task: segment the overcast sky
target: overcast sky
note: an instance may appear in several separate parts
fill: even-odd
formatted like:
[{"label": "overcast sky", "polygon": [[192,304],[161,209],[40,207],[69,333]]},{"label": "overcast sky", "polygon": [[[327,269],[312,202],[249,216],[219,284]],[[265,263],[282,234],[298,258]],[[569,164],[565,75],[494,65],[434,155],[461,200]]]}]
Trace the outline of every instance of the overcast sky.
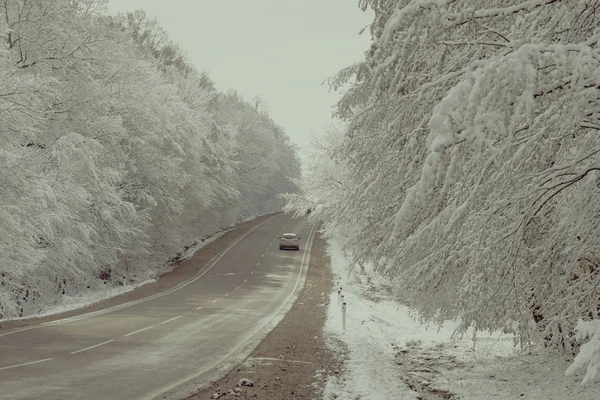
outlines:
[{"label": "overcast sky", "polygon": [[372,13],[359,10],[357,0],[177,0],[110,0],[111,12],[123,12],[143,8],[151,18],[156,17],[174,41],[179,43],[199,70],[207,71],[221,91],[234,88],[248,100],[259,94],[267,104],[271,116],[301,146],[308,145],[311,134],[319,134],[324,126],[331,123],[331,106],[337,101],[338,93],[328,93],[328,87],[321,84],[324,80],[350,64],[363,59],[363,55],[370,42],[368,29],[361,36],[358,32],[372,21]]}]

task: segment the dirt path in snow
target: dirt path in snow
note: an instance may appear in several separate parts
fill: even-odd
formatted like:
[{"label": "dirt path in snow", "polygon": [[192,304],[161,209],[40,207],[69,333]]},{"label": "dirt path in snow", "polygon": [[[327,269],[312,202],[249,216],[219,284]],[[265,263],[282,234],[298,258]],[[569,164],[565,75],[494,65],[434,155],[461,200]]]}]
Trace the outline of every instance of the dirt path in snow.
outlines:
[{"label": "dirt path in snow", "polygon": [[[187,400],[197,400],[226,398],[281,400],[286,399],[312,399],[321,397],[324,377],[334,374],[341,369],[341,365],[326,345],[323,330],[332,283],[332,277],[329,257],[327,253],[325,240],[317,233],[314,240],[305,285],[293,307],[279,324],[251,354],[245,362],[235,368],[226,376],[210,384],[192,396]],[[253,386],[236,386],[241,379],[252,380]]]},{"label": "dirt path in snow", "polygon": [[18,321],[0,322],[0,332],[11,329],[44,323],[104,309],[147,297],[170,289],[194,277],[206,267],[234,241],[254,227],[275,214],[269,214],[240,224],[234,229],[224,233],[221,237],[205,245],[189,259],[182,262],[176,263],[173,270],[164,274],[154,282],[145,285],[132,291],[105,300],[86,307],[55,315]]}]

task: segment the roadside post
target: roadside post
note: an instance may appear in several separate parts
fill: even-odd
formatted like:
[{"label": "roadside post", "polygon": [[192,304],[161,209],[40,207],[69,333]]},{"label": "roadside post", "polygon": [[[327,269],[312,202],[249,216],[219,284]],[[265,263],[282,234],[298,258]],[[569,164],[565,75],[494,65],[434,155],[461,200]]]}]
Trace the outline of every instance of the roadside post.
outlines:
[{"label": "roadside post", "polygon": [[342,306],[342,325],[343,331],[346,331],[346,302],[344,302]]}]

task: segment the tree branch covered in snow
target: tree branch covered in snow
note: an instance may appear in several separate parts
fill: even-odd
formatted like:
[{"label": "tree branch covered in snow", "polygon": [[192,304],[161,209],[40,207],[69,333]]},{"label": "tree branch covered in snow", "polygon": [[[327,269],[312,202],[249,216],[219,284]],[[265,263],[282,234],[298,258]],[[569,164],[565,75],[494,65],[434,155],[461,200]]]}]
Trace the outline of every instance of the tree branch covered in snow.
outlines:
[{"label": "tree branch covered in snow", "polygon": [[[424,319],[439,320],[461,317],[462,329],[501,330],[520,334],[524,341],[544,339],[571,351],[575,345],[574,330],[577,319],[588,321],[600,318],[600,276],[598,224],[600,164],[600,48],[598,44],[598,1],[581,0],[569,1],[535,0],[507,2],[495,0],[361,0],[361,7],[372,7],[376,17],[370,29],[374,40],[363,62],[355,67],[354,81],[339,102],[336,115],[348,124],[346,134],[329,154],[342,166],[338,171],[317,166],[303,184],[306,193],[325,211],[319,215],[330,231],[344,232],[347,246],[357,259],[373,261]],[[349,177],[340,187],[323,187],[323,175]],[[595,368],[600,368],[598,359],[580,355]],[[292,198],[288,208],[305,207],[297,198]],[[592,346],[583,346],[582,353],[591,351]]]},{"label": "tree branch covered in snow", "polygon": [[41,306],[61,302],[62,298],[129,282],[140,282],[152,278],[198,238],[218,231],[250,216],[279,210],[284,203],[276,195],[298,189],[291,180],[300,174],[299,158],[287,135],[265,113],[237,95],[218,93],[207,75],[197,71],[155,21],[149,21],[142,10],[115,17],[106,14],[106,0],[5,0],[0,3],[0,230],[0,319],[35,314]]},{"label": "tree branch covered in snow", "polygon": [[600,376],[600,320],[586,321],[579,320],[579,321],[575,329],[577,333],[575,338],[580,341],[587,340],[589,341],[582,345],[580,352],[575,359],[572,365],[567,370],[567,375],[571,375],[581,368],[587,366],[587,371],[582,384],[594,381],[596,379]]}]

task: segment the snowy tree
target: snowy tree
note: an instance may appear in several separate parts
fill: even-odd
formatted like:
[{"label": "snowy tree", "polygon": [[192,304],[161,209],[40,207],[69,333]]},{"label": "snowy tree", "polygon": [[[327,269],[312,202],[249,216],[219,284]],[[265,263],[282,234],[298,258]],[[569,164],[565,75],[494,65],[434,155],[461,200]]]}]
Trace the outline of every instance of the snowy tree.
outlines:
[{"label": "snowy tree", "polygon": [[[340,214],[342,205],[347,201],[350,194],[347,190],[352,187],[352,178],[348,173],[347,163],[339,158],[339,152],[342,148],[345,131],[343,127],[331,126],[326,129],[322,137],[313,137],[311,145],[307,148],[309,161],[305,168],[305,172],[302,178],[297,178],[297,183],[300,189],[297,193],[286,193],[283,197],[288,201],[284,209],[287,212],[294,212],[297,217],[304,215],[310,209],[309,219],[316,221],[320,220],[327,221],[326,229],[331,234],[339,234],[346,228],[352,225],[353,216]],[[339,226],[343,228],[339,230],[335,229]]]},{"label": "snowy tree", "polygon": [[186,74],[195,72],[194,67],[189,64],[183,52],[177,44],[170,40],[168,33],[160,26],[157,19],[149,19],[145,11],[140,9],[134,11],[109,17],[110,25],[122,31],[127,33],[133,38],[134,42],[150,56],[158,60],[163,67],[168,67],[173,66],[183,73]]},{"label": "snowy tree", "polygon": [[362,8],[372,7],[376,16],[371,28],[373,42],[364,61],[344,71],[330,83],[336,87],[352,77],[355,81],[338,104],[336,115],[348,123],[347,134],[337,156],[353,178],[343,190],[345,198],[338,205],[339,213],[324,215],[325,222],[351,233],[347,245],[357,259],[370,260],[393,281],[399,293],[407,298],[424,319],[437,320],[460,317],[463,329],[499,329],[520,334],[524,340],[544,339],[571,349],[576,320],[599,319],[600,295],[600,268],[596,254],[599,247],[597,209],[600,143],[598,136],[600,55],[598,51],[597,2],[580,0],[568,2],[541,0],[513,1],[483,0],[361,0]]},{"label": "snowy tree", "polygon": [[[240,217],[278,210],[282,203],[265,201],[294,188],[289,183],[297,170],[279,168],[283,154],[291,165],[300,165],[288,137],[263,113],[248,106],[248,116],[259,121],[251,136],[240,135],[236,127],[237,111],[224,107],[211,79],[204,73],[197,72],[156,21],[149,21],[142,11],[112,18],[106,14],[106,0],[7,0],[0,3],[0,129],[0,227],[5,234],[0,242],[0,318],[36,314],[41,306],[64,301],[64,297],[103,289],[108,285],[120,285],[125,281],[144,281],[171,267],[169,262],[194,241],[236,223]],[[272,178],[279,167],[276,184],[264,185],[257,191],[247,190],[255,181],[243,179],[239,160],[246,143],[276,134],[280,136],[257,168]]]},{"label": "snowy tree", "polygon": [[[0,49],[0,133],[0,185],[0,224],[3,234],[0,244],[0,311],[5,310],[10,313],[16,313],[19,305],[14,302],[14,295],[22,289],[22,281],[44,257],[44,252],[39,240],[43,228],[30,219],[30,215],[40,213],[45,202],[49,199],[44,182],[36,176],[35,170],[40,164],[38,157],[42,149],[34,143],[44,116],[43,110],[49,105],[54,82],[51,78],[37,77],[29,73],[21,74],[17,66],[10,60],[10,40],[2,41]],[[0,32],[3,38],[8,38],[10,32],[5,25]]]},{"label": "snowy tree", "polygon": [[279,209],[283,206],[283,202],[276,194],[296,191],[298,187],[289,179],[300,177],[300,163],[295,150],[291,144],[289,138],[280,127],[275,124],[261,107],[261,101],[256,99],[254,104],[246,102],[237,92],[233,91],[225,95],[220,96],[217,106],[217,123],[226,126],[233,130],[236,140],[236,144],[234,157],[236,161],[240,194],[243,200],[240,204],[240,214],[246,216],[253,214],[258,210],[263,213],[273,209]]},{"label": "snowy tree", "polygon": [[[121,198],[116,183],[123,174],[124,161],[110,144],[110,135],[125,134],[118,118],[111,118],[102,111],[111,95],[106,85],[113,78],[110,63],[115,60],[114,54],[123,48],[115,47],[112,38],[98,18],[105,2],[27,1],[23,2],[7,1],[2,4],[8,31],[6,38],[14,71],[12,77],[30,76],[52,82],[51,90],[30,92],[31,99],[44,104],[32,109],[11,109],[11,117],[35,113],[34,135],[19,144],[28,151],[29,163],[14,164],[8,171],[11,175],[27,173],[25,194],[37,207],[25,210],[23,225],[35,228],[29,235],[41,257],[22,270],[26,274],[19,281],[19,289],[4,295],[32,301],[39,297],[50,297],[56,292],[65,294],[71,289],[76,290],[90,285],[85,278],[92,278],[111,266],[127,248],[143,248],[143,244],[133,242],[142,240],[140,229],[145,221],[145,216],[134,214],[132,205]],[[40,198],[32,197],[34,184],[41,186],[44,196]],[[13,251],[24,252],[25,241]],[[112,74],[107,83],[105,73]]]}]

